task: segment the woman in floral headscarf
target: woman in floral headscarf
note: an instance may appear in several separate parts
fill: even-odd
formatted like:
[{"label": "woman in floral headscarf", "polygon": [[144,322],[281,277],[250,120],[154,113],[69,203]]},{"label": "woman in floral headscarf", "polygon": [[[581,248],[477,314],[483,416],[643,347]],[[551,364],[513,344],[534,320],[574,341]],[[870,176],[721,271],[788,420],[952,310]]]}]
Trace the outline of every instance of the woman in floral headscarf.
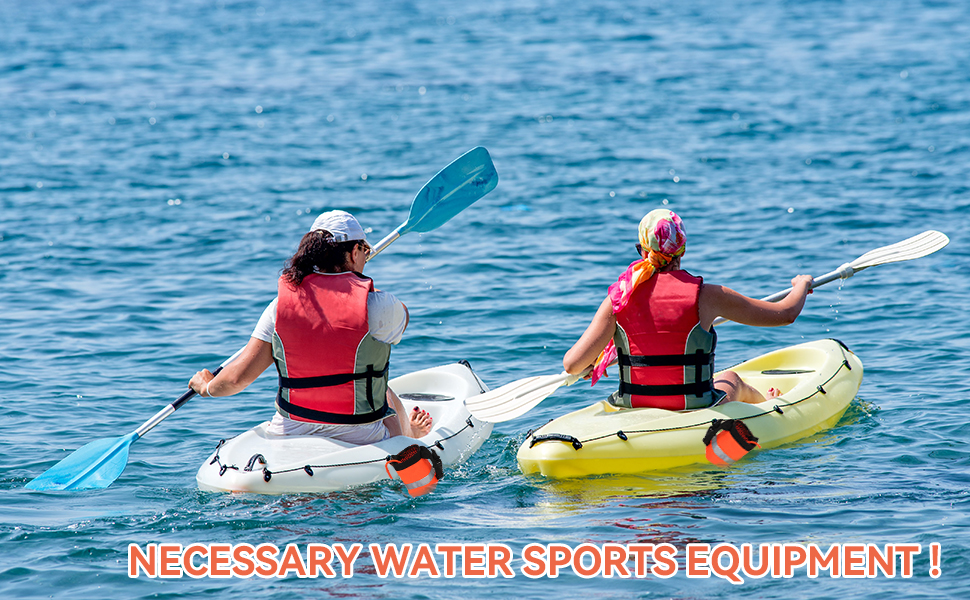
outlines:
[{"label": "woman in floral headscarf", "polygon": [[747,325],[775,326],[791,324],[801,311],[812,286],[812,277],[801,274],[792,280],[792,292],[778,303],[771,303],[747,297],[723,286],[707,284],[681,269],[681,260],[686,248],[686,233],[680,217],[667,209],[657,209],[647,214],[640,222],[637,249],[641,256],[613,284],[586,331],[564,357],[564,369],[574,374],[590,369],[593,384],[604,375],[607,367],[616,361],[620,369],[620,389],[610,397],[610,402],[619,407],[652,407],[676,410],[703,408],[714,404],[733,401],[756,403],[766,399],[757,390],[743,382],[735,373],[728,371],[714,378],[714,349],[717,341],[712,323],[718,316]]}]

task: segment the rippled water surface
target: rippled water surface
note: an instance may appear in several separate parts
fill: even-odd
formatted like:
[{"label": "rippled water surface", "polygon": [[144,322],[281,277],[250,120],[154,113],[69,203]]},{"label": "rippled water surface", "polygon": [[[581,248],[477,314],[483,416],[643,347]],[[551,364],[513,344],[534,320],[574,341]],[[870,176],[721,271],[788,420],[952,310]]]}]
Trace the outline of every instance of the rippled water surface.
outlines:
[{"label": "rippled water surface", "polygon": [[[967,418],[970,168],[970,8],[958,1],[510,2],[76,2],[10,2],[0,13],[0,557],[0,596],[7,598],[280,597],[472,598],[516,595],[568,597],[934,598],[967,597],[970,458]],[[691,239],[684,265],[697,275],[757,297],[782,289],[796,273],[823,274],[865,252],[932,228],[946,232],[953,242],[932,258],[871,269],[815,293],[797,324],[776,330],[723,325],[718,355],[721,366],[804,340],[837,336],[858,354],[867,368],[860,394],[838,426],[807,441],[763,453],[726,471],[556,482],[520,475],[514,453],[529,429],[605,394],[579,385],[563,390],[520,419],[497,425],[486,445],[428,496],[413,500],[391,483],[325,495],[252,496],[199,493],[193,475],[215,443],[269,417],[275,379],[267,376],[233,399],[193,401],[132,447],[128,468],[111,488],[93,493],[37,493],[23,485],[89,440],[126,434],[178,395],[196,369],[217,364],[246,341],[285,260],[317,212],[338,207],[353,211],[377,240],[403,221],[415,191],[448,161],[478,144],[489,148],[502,181],[496,190],[434,233],[406,235],[368,267],[368,274],[410,306],[411,326],[394,354],[393,375],[467,358],[489,385],[561,370],[561,356],[582,331],[612,280],[632,258],[636,223],[646,211],[666,204],[684,217]],[[128,579],[126,567],[129,543],[504,543],[517,552],[530,542],[597,543],[876,543],[942,544],[941,578],[930,578],[928,549],[916,559],[913,578],[758,578],[737,586],[716,578],[581,579],[570,572],[555,579],[378,578],[371,570],[347,579]]]}]

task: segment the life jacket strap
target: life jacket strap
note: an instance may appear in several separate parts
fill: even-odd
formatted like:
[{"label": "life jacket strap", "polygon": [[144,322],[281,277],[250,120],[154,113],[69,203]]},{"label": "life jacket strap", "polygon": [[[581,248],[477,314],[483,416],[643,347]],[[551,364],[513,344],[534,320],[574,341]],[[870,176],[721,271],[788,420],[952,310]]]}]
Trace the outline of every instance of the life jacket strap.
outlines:
[{"label": "life jacket strap", "polygon": [[380,370],[373,369],[373,365],[368,365],[367,369],[360,373],[338,374],[321,376],[292,378],[290,377],[279,376],[279,387],[287,389],[306,389],[336,386],[357,380],[366,379],[374,379],[383,378],[389,371],[389,362]]},{"label": "life jacket strap", "polygon": [[619,384],[619,393],[624,394],[644,396],[667,396],[694,395],[699,397],[713,390],[712,382],[710,380],[688,384],[649,385],[635,384],[630,383],[621,380]]},{"label": "life jacket strap", "polygon": [[695,353],[678,355],[628,355],[618,351],[618,361],[620,365],[632,367],[694,366],[694,383],[688,384],[651,385],[634,384],[624,380],[622,369],[619,390],[620,395],[626,394],[644,396],[667,396],[692,395],[699,398],[713,390],[713,385],[711,379],[703,379],[703,367],[710,366],[712,373],[715,356],[713,352],[705,352],[699,349]]},{"label": "life jacket strap", "polygon": [[713,365],[714,361],[714,353],[705,353],[698,351],[697,353],[684,355],[632,355],[618,354],[618,363],[624,366],[639,367],[684,366],[694,366],[699,367]]},{"label": "life jacket strap", "polygon": [[290,415],[315,422],[344,425],[357,425],[375,422],[384,418],[390,409],[386,403],[373,412],[357,414],[345,414],[331,413],[307,408],[295,405],[284,399],[280,390],[277,395],[276,402],[278,407]]}]

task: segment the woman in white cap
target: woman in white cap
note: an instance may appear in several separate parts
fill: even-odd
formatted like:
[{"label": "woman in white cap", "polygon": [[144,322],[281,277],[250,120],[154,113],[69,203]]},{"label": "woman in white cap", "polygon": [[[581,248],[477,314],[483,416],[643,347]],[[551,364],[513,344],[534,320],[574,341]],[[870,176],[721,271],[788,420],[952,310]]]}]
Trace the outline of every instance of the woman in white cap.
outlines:
[{"label": "woman in white cap", "polygon": [[[667,209],[657,209],[647,214],[640,222],[637,249],[641,256],[612,285],[588,328],[563,358],[565,370],[576,375],[592,367],[590,378],[594,385],[614,360],[619,364],[620,378],[619,389],[608,400],[617,407],[651,407],[675,410],[704,408],[719,403],[734,401],[757,403],[766,399],[756,389],[745,383],[733,372],[727,371],[714,379],[714,351],[716,343],[713,321],[718,317],[749,325],[774,326],[790,324],[800,313],[813,282],[812,276],[800,275],[792,280],[792,292],[779,302],[771,303],[747,297],[723,286],[707,284],[681,269],[681,258],[686,248],[686,234],[680,217]],[[772,389],[769,397],[779,393]]]},{"label": "woman in white cap", "polygon": [[400,401],[387,384],[390,346],[399,342],[408,323],[407,308],[391,294],[374,289],[372,280],[362,275],[370,249],[359,222],[347,212],[336,210],[320,214],[285,267],[278,283],[278,295],[264,311],[250,339],[240,356],[215,377],[206,369],[195,374],[188,385],[203,397],[228,396],[243,390],[273,363],[277,367],[280,382],[275,413],[269,431],[281,435],[322,435],[355,444],[367,444],[398,435],[421,438],[431,430],[431,416],[424,411],[405,412]]}]

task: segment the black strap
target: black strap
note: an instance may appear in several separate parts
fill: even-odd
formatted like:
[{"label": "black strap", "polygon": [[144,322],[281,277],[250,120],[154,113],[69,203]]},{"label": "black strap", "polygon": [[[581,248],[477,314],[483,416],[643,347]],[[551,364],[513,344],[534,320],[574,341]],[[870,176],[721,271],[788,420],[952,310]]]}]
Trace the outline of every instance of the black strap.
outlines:
[{"label": "black strap", "polygon": [[443,464],[441,459],[435,451],[427,447],[421,447],[421,457],[430,460],[434,469],[436,478],[439,480],[443,479]]},{"label": "black strap", "polygon": [[353,381],[363,379],[372,379],[385,377],[389,370],[389,362],[379,371],[375,370],[372,365],[368,365],[368,369],[361,373],[339,374],[322,376],[294,378],[279,376],[279,387],[287,389],[304,389],[336,386]]},{"label": "black strap", "polygon": [[278,393],[276,401],[279,408],[290,415],[316,422],[331,424],[354,425],[369,423],[380,420],[387,414],[389,407],[385,404],[375,411],[368,413],[350,415],[325,412],[294,405],[283,398],[281,393]]},{"label": "black strap", "polygon": [[674,355],[628,355],[618,352],[618,363],[624,366],[636,367],[694,366],[694,383],[690,384],[655,385],[642,385],[629,383],[621,380],[619,388],[620,394],[625,394],[645,396],[662,396],[693,395],[698,398],[713,390],[711,379],[704,380],[702,367],[709,366],[713,372],[714,354],[698,350],[694,354]]},{"label": "black strap", "polygon": [[622,380],[619,385],[619,391],[621,395],[658,396],[663,396],[694,395],[699,397],[712,390],[712,382],[709,380],[688,384],[650,385],[633,384]]},{"label": "black strap", "polygon": [[714,358],[714,353],[703,353],[699,350],[696,354],[682,355],[632,355],[618,354],[618,363],[623,366],[642,367],[677,366],[705,366],[713,364]]},{"label": "black strap", "polygon": [[716,435],[721,431],[727,431],[734,439],[745,451],[749,451],[758,445],[758,438],[754,436],[750,430],[741,419],[713,419],[703,439],[704,446],[709,446]]}]

